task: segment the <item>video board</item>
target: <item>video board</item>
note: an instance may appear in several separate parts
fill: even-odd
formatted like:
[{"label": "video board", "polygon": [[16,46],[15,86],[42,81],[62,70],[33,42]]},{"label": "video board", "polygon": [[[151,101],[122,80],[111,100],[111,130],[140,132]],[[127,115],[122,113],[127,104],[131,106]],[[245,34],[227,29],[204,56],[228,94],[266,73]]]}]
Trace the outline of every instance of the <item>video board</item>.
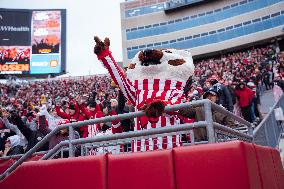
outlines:
[{"label": "video board", "polygon": [[66,10],[22,10],[0,9],[0,74],[58,74],[65,71],[66,65],[65,61],[66,57],[65,47],[66,41]]}]

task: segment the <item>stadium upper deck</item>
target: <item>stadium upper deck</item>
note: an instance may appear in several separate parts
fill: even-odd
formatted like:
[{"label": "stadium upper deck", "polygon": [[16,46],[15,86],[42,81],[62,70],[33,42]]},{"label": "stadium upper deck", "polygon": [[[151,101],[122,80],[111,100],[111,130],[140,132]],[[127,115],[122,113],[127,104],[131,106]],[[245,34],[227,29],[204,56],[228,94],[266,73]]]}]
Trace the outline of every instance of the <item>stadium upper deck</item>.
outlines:
[{"label": "stadium upper deck", "polygon": [[[121,4],[121,12],[123,51],[124,64],[126,66],[138,51],[148,48],[171,48],[190,49],[193,55],[198,55],[226,49],[243,45],[283,35],[284,17],[284,0],[223,0],[206,2],[193,6],[187,6],[186,8],[173,10],[169,13],[165,12],[166,4],[170,1],[160,0],[137,0],[135,1],[128,1]],[[188,1],[178,1],[182,3]]]}]

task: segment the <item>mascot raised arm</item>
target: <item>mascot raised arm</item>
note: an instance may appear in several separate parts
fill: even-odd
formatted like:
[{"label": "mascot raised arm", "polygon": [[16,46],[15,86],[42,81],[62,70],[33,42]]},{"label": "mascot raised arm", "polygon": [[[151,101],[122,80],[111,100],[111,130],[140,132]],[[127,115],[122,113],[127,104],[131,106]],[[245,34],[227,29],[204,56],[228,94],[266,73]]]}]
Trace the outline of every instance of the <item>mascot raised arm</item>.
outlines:
[{"label": "mascot raised arm", "polygon": [[[116,84],[119,86],[124,95],[135,107],[136,111],[143,110],[146,112],[146,116],[137,118],[134,130],[137,131],[144,129],[149,129],[176,125],[180,124],[181,120],[177,114],[173,113],[164,113],[164,109],[166,105],[180,104],[185,99],[184,88],[187,81],[194,73],[194,66],[191,53],[185,50],[167,49],[155,50],[157,49],[151,49],[138,52],[133,59],[126,73],[116,63],[109,49],[110,41],[107,37],[102,42],[98,37],[94,37],[96,44],[94,50],[94,52],[107,70]],[[180,146],[181,142],[180,135],[170,136],[138,140],[134,141],[133,151],[144,151],[160,149],[169,149],[176,146]]]}]

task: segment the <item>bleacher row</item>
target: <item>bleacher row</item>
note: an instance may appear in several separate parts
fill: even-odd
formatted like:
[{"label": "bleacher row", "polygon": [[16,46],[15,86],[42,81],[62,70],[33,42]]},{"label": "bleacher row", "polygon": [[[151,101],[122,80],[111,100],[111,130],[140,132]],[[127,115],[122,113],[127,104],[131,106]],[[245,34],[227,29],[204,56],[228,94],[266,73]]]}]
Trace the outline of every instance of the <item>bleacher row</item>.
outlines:
[{"label": "bleacher row", "polygon": [[233,142],[219,143],[186,147],[175,148],[171,150],[167,150],[119,155],[105,155],[43,161],[34,161],[25,163],[4,180],[0,184],[0,189],[18,189],[22,188],[33,189],[81,188],[96,189],[183,189],[194,188],[203,189],[215,188],[222,189],[228,188],[233,189],[284,189],[284,173],[278,150],[238,141]]}]

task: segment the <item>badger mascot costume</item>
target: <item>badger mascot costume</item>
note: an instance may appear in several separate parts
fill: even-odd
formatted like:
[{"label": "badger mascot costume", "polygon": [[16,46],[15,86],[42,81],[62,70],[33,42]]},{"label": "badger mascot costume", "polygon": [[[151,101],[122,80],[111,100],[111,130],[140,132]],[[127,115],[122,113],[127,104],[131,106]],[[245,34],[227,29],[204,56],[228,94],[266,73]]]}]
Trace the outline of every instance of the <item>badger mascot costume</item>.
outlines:
[{"label": "badger mascot costume", "polygon": [[[166,105],[180,104],[185,99],[184,88],[188,78],[194,74],[194,67],[191,53],[185,50],[168,49],[154,50],[146,50],[138,52],[133,59],[126,73],[116,63],[109,49],[110,43],[108,37],[102,42],[98,37],[94,37],[96,44],[94,50],[97,57],[108,71],[115,83],[117,84],[124,95],[135,107],[136,111],[143,110],[146,112],[146,116],[137,118],[134,130],[137,131],[144,129],[150,129],[181,124],[181,119],[176,113],[165,113],[163,112]],[[139,140],[135,140],[133,146],[133,151],[144,151],[160,149],[169,149],[176,146],[180,146],[181,142],[180,135],[170,136],[146,139]]]}]

